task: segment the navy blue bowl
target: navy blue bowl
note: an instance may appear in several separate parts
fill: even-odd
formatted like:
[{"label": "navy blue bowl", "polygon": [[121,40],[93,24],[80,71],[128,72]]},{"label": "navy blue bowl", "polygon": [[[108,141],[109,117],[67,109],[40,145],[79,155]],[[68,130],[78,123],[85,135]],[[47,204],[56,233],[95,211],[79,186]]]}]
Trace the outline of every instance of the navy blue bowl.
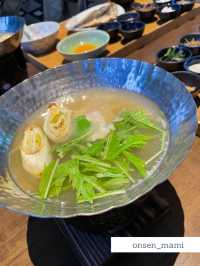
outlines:
[{"label": "navy blue bowl", "polygon": [[117,21],[121,24],[129,22],[132,22],[140,20],[140,16],[139,13],[135,12],[128,12],[126,13],[125,13],[117,17]]},{"label": "navy blue bowl", "polygon": [[[167,5],[167,6],[159,8],[158,14],[161,20],[163,21],[167,21],[172,19],[180,15],[181,13],[181,6],[177,4],[173,4],[171,5]],[[173,8],[173,11],[171,12],[162,12],[163,8],[165,8],[165,7],[169,7]]]},{"label": "navy blue bowl", "polygon": [[177,71],[172,73],[181,81],[185,84],[186,88],[189,86],[189,87],[193,87],[195,89],[192,91],[190,91],[193,96],[194,97],[195,97],[199,94],[200,90],[200,76],[191,72],[185,71]]},{"label": "navy blue bowl", "polygon": [[189,40],[195,39],[196,40],[200,41],[200,33],[194,33],[192,34],[187,34],[183,36],[180,40],[180,44],[190,49],[193,55],[199,55],[200,53],[200,45],[195,46],[191,46],[187,45],[186,41]]},{"label": "navy blue bowl", "polygon": [[162,7],[170,4],[171,2],[171,0],[166,0],[162,2],[163,1],[156,0],[154,1],[155,3],[158,7]]},{"label": "navy blue bowl", "polygon": [[[183,66],[186,60],[192,56],[192,54],[190,50],[188,48],[180,46],[172,46],[174,47],[169,47],[162,49],[157,53],[156,57],[157,65],[158,65],[163,68],[170,72],[178,71],[183,69]],[[186,57],[182,60],[177,62],[175,61],[166,61],[161,59],[162,57],[166,52],[168,48],[175,48],[176,50],[177,51],[182,50],[184,52],[185,56]]]},{"label": "navy blue bowl", "polygon": [[190,69],[190,66],[198,63],[200,66],[200,56],[194,56],[190,58],[185,61],[184,65],[184,69],[187,71],[189,71],[196,74],[200,75],[200,71],[198,72],[196,72]]},{"label": "navy blue bowl", "polygon": [[156,9],[157,9],[155,4],[154,3],[146,4],[135,3],[135,4],[132,5],[132,6],[140,15],[141,20],[145,21],[149,21],[149,20],[153,19],[156,13]]},{"label": "navy blue bowl", "polygon": [[181,9],[181,13],[182,12],[190,11],[193,7],[195,2],[194,0],[179,0],[181,1],[177,1],[176,4],[180,5]]},{"label": "navy blue bowl", "polygon": [[119,23],[117,22],[110,22],[102,24],[97,28],[104,31],[105,31],[109,34],[111,39],[113,39],[117,37],[119,29]]},{"label": "navy blue bowl", "polygon": [[125,8],[129,7],[132,3],[134,1],[132,0],[114,0],[116,1],[112,1],[124,7]]},{"label": "navy blue bowl", "polygon": [[0,56],[3,56],[7,54],[12,52],[19,47],[23,32],[24,23],[25,23],[23,18],[18,16],[3,16],[1,17],[0,18],[0,34],[5,33],[13,33],[11,37],[7,39],[2,42],[0,42]]},{"label": "navy blue bowl", "polygon": [[146,24],[140,21],[133,21],[135,22],[130,22],[124,23],[120,25],[120,31],[124,37],[125,40],[129,40],[134,39],[141,37],[144,31],[145,25]]}]

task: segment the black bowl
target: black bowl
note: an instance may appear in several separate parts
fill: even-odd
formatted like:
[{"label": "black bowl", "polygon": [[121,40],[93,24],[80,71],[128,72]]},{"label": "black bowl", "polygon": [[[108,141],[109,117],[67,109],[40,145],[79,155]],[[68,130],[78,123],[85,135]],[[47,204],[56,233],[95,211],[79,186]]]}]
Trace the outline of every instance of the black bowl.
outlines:
[{"label": "black bowl", "polygon": [[190,91],[194,98],[195,97],[200,93],[200,79],[199,75],[186,71],[176,71],[178,72],[173,72],[174,75],[184,83],[186,87],[191,86],[189,87],[194,87],[194,90]]},{"label": "black bowl", "polygon": [[140,16],[139,13],[138,13],[134,11],[132,12],[127,12],[117,17],[117,21],[121,24],[129,22],[132,22],[140,20]]},{"label": "black bowl", "polygon": [[200,71],[196,72],[195,71],[190,69],[191,64],[192,65],[199,64],[200,66],[200,56],[196,56],[189,58],[185,61],[184,65],[184,69],[187,71],[200,75]]},{"label": "black bowl", "polygon": [[170,4],[171,2],[171,0],[156,0],[154,1],[157,7],[160,8]]},{"label": "black bowl", "polygon": [[140,15],[141,20],[145,21],[149,21],[153,19],[156,13],[156,5],[154,4],[142,4],[136,3],[138,4],[133,4],[133,7]]},{"label": "black bowl", "polygon": [[126,8],[130,6],[133,2],[133,0],[114,0],[112,1]]},{"label": "black bowl", "polygon": [[145,24],[143,22],[139,21],[133,21],[135,22],[130,22],[124,23],[120,25],[120,31],[122,34],[125,40],[129,40],[136,39],[142,36],[143,32],[144,32]]},{"label": "black bowl", "polygon": [[[163,21],[167,21],[173,19],[179,15],[180,15],[181,11],[181,9],[180,5],[174,4],[172,5],[170,5],[159,8],[158,14],[161,20]],[[173,10],[174,11],[168,12],[163,12],[164,7],[165,9],[168,8],[172,8]]]},{"label": "black bowl", "polygon": [[117,22],[107,22],[109,23],[105,23],[99,26],[98,29],[105,31],[109,34],[111,39],[113,39],[117,38],[118,33],[119,29],[119,23]]},{"label": "black bowl", "polygon": [[193,55],[199,55],[200,53],[200,44],[196,46],[191,46],[187,45],[186,41],[189,40],[195,39],[196,40],[200,41],[200,33],[194,33],[192,34],[188,34],[183,36],[180,40],[180,44],[190,49]]},{"label": "black bowl", "polygon": [[[162,49],[158,52],[156,57],[157,63],[157,65],[165,69],[170,72],[178,71],[183,69],[183,66],[186,60],[192,56],[192,54],[190,50],[188,48],[179,46],[172,46],[174,47],[169,47]],[[161,59],[164,54],[166,53],[169,48],[175,48],[177,52],[178,51],[182,50],[184,52],[185,56],[185,58],[180,61],[176,62],[177,61],[166,61]]]},{"label": "black bowl", "polygon": [[176,4],[180,5],[181,9],[181,13],[182,12],[190,11],[193,7],[195,2],[194,0],[180,0],[179,2],[178,0]]}]

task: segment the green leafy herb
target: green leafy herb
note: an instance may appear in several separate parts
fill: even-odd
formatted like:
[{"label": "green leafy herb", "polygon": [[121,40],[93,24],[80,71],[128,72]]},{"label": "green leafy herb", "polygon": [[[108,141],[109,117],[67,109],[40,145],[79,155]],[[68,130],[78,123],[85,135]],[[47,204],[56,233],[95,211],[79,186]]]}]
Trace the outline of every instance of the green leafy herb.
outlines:
[{"label": "green leafy herb", "polygon": [[132,154],[129,152],[124,152],[125,157],[126,157],[129,161],[138,171],[141,175],[142,176],[144,177],[146,174],[145,162],[137,156],[133,154]]},{"label": "green leafy herb", "polygon": [[186,58],[185,52],[181,50],[176,48],[177,47],[170,47],[172,48],[168,48],[164,55],[160,58],[164,61],[172,61],[179,62]]},{"label": "green leafy herb", "polygon": [[[54,151],[57,156],[62,159],[62,162],[53,160],[50,164],[46,166],[43,172],[39,186],[38,191],[39,196],[43,199],[50,197],[58,197],[64,191],[71,188],[75,191],[77,202],[81,203],[86,201],[91,203],[96,199],[119,194],[125,192],[122,188],[129,183],[135,183],[134,173],[139,173],[141,177],[145,177],[147,172],[146,167],[149,163],[157,157],[160,153],[155,154],[145,162],[135,154],[136,150],[141,149],[156,136],[160,135],[162,142],[161,153],[164,148],[165,132],[153,123],[149,117],[142,111],[132,112],[124,111],[113,124],[113,128],[106,137],[97,140],[93,142],[87,139],[91,131],[92,126],[85,116],[76,117],[73,122],[73,133],[71,139],[63,144],[56,145]],[[143,132],[146,128],[152,129],[153,136]],[[156,135],[153,131],[157,131]]]},{"label": "green leafy herb", "polygon": [[59,162],[59,160],[55,161],[52,161],[44,170],[42,174],[41,179],[39,186],[39,194],[42,199],[46,199],[48,196],[49,191],[51,187],[52,182],[54,177],[55,172]]},{"label": "green leafy herb", "polygon": [[81,116],[79,116],[74,119],[74,138],[79,138],[83,136],[87,135],[91,128],[91,122],[83,115]]},{"label": "green leafy herb", "polygon": [[90,144],[88,148],[86,149],[84,153],[89,154],[87,155],[93,156],[95,157],[100,156],[100,155],[103,150],[105,141],[104,139],[100,139],[96,141],[95,142]]},{"label": "green leafy herb", "polygon": [[116,158],[118,150],[120,147],[120,140],[117,134],[115,133],[117,132],[112,131],[108,136],[106,142],[104,152],[103,158],[106,160],[112,160]]}]

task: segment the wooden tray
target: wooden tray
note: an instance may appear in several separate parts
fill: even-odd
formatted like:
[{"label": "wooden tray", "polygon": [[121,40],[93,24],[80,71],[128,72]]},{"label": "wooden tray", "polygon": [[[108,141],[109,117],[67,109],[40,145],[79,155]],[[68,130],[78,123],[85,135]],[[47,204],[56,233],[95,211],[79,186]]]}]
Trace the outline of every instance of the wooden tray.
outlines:
[{"label": "wooden tray", "polygon": [[[190,11],[181,15],[173,20],[160,25],[157,21],[147,24],[145,28],[144,34],[141,38],[137,39],[125,44],[122,39],[118,40],[118,41],[107,46],[107,52],[106,56],[127,57],[132,57],[132,53],[152,42],[156,40],[160,37],[177,28],[181,26],[189,20],[195,19],[200,13],[200,4],[195,4],[194,8]],[[39,56],[34,56],[30,54],[26,54],[26,58],[42,70],[43,69],[55,67],[60,65],[64,63],[64,57],[55,50],[53,51],[47,54]],[[64,26],[64,21],[61,25],[58,37],[59,40],[64,38],[68,34]],[[162,43],[165,47],[167,44]],[[148,61],[147,57],[144,58]]]}]

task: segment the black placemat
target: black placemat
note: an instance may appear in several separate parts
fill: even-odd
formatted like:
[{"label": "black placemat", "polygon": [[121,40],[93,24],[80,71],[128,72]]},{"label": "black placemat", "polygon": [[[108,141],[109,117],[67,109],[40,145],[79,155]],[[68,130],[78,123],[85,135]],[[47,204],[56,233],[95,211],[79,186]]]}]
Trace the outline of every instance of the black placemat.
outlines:
[{"label": "black placemat", "polygon": [[28,224],[27,239],[29,252],[31,259],[36,266],[98,266],[102,265],[107,266],[117,266],[121,265],[126,266],[132,265],[137,266],[173,266],[177,256],[176,252],[172,254],[167,253],[153,254],[142,253],[122,254],[110,254],[110,236],[154,236],[158,237],[167,236],[184,236],[184,216],[180,201],[174,189],[170,183],[166,181],[147,194],[143,199],[135,202],[129,207],[133,219],[130,218],[130,223],[124,223],[122,227],[110,226],[108,231],[102,231],[95,232],[93,226],[91,231],[84,226],[80,226],[83,220],[79,219],[78,222],[70,221],[66,219],[47,219],[29,218]]}]

